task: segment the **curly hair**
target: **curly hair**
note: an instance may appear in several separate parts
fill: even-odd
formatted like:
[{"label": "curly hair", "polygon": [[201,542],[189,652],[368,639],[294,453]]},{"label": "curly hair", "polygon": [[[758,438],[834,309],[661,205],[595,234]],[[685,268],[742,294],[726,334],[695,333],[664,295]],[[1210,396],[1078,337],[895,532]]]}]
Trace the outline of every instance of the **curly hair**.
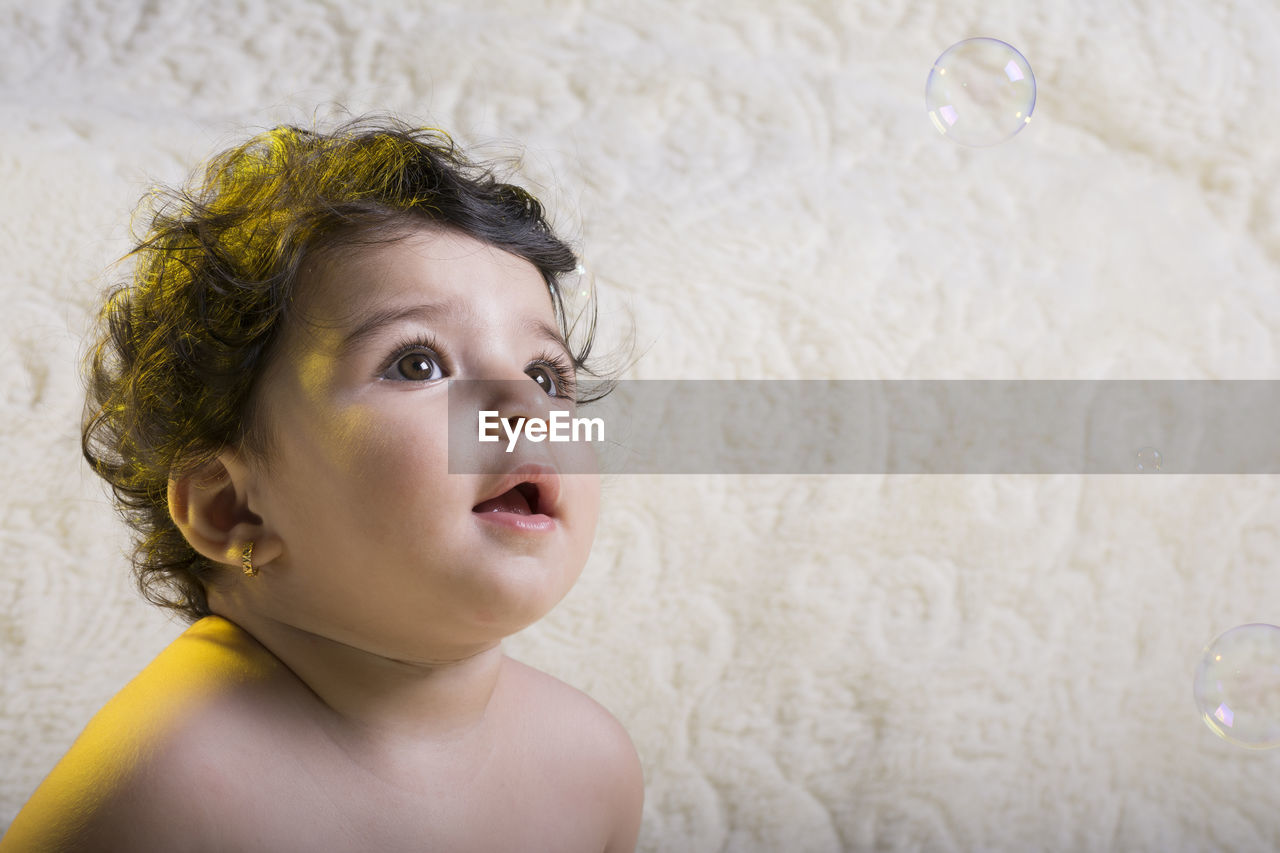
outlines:
[{"label": "curly hair", "polygon": [[[385,118],[357,118],[325,133],[288,126],[279,126],[217,155],[184,187],[151,193],[149,229],[125,258],[134,260],[132,279],[108,291],[85,364],[86,402],[82,428],[82,453],[94,471],[110,484],[116,508],[134,533],[132,566],[142,596],[192,622],[211,613],[205,592],[216,566],[191,547],[169,514],[167,491],[170,478],[199,470],[228,445],[265,460],[271,444],[255,414],[254,389],[278,337],[304,260],[319,253],[397,239],[422,226],[456,230],[530,261],[546,280],[561,333],[571,334],[558,277],[580,269],[574,251],[553,233],[540,203],[524,189],[499,179],[492,168],[472,162],[444,132]],[[592,299],[585,335],[572,355],[578,370],[597,377],[590,360],[596,317]],[[601,397],[612,383],[606,382],[580,403]]]}]

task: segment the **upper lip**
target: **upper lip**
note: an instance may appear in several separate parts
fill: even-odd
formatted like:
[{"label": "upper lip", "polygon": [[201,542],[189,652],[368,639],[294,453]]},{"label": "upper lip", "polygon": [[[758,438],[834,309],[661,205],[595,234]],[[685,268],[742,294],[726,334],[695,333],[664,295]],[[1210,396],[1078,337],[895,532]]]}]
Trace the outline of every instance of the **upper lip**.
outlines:
[{"label": "upper lip", "polygon": [[550,466],[531,463],[525,463],[514,468],[495,483],[474,506],[495,498],[525,483],[535,488],[522,491],[529,500],[532,513],[554,517],[560,493],[560,477],[556,469]]}]

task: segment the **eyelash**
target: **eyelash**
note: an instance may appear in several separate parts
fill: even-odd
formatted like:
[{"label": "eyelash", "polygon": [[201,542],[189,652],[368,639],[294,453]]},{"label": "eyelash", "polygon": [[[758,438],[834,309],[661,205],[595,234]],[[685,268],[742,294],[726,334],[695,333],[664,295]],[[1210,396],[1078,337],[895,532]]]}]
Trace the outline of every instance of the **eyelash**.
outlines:
[{"label": "eyelash", "polygon": [[[543,365],[549,368],[557,387],[560,397],[575,398],[577,389],[575,364],[570,362],[563,353],[554,349],[546,349],[532,360],[529,366]],[[393,354],[379,374],[383,375],[395,368],[402,359],[416,352],[425,352],[433,358],[442,371],[448,371],[447,361],[440,353],[440,349],[432,335],[423,335],[404,339],[394,347]],[[415,381],[402,378],[400,381]]]},{"label": "eyelash", "polygon": [[577,390],[576,365],[571,364],[562,352],[552,349],[545,350],[534,360],[533,364],[540,364],[550,368],[558,390],[558,397],[576,400]]}]

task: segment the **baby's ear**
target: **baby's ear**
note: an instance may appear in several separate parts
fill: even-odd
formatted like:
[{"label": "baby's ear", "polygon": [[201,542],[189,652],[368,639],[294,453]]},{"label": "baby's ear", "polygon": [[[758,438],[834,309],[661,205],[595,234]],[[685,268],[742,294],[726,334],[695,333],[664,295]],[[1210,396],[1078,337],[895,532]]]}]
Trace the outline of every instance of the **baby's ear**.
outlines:
[{"label": "baby's ear", "polygon": [[252,473],[228,452],[196,469],[169,479],[167,496],[170,515],[174,523],[197,552],[214,562],[240,567],[240,551],[249,542],[255,542],[255,553],[262,556],[268,534],[262,518],[250,509],[248,497]]}]

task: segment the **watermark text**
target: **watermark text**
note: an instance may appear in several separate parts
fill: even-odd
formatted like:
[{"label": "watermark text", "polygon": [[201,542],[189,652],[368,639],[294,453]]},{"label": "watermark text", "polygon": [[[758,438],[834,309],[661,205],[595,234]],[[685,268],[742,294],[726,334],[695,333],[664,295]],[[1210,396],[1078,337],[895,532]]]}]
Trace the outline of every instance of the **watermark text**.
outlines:
[{"label": "watermark text", "polygon": [[520,437],[535,443],[547,440],[554,442],[604,441],[604,423],[602,418],[571,417],[568,412],[561,410],[552,411],[548,420],[535,417],[513,418],[502,418],[498,411],[484,410],[479,412],[478,437],[479,442],[497,442],[501,440],[499,429],[507,435],[506,453],[512,453]]}]

